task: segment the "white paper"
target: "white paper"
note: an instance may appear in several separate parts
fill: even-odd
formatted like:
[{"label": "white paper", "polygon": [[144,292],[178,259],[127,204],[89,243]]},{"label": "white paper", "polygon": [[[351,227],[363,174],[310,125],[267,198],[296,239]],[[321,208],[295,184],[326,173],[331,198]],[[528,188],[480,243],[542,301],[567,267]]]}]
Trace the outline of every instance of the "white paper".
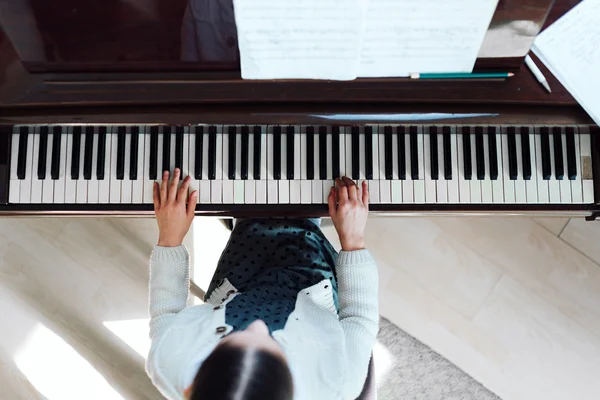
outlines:
[{"label": "white paper", "polygon": [[534,52],[593,119],[600,126],[600,0],[585,0],[578,5],[540,34],[536,39],[532,48]]},{"label": "white paper", "polygon": [[411,73],[454,72],[471,72],[499,0],[370,0],[367,10],[365,37],[361,57],[360,77],[380,77],[407,76]]},{"label": "white paper", "polygon": [[234,8],[238,37],[242,75],[243,79],[318,79],[349,80],[357,78],[362,35],[364,31],[364,20],[366,9],[366,0],[234,0]]}]

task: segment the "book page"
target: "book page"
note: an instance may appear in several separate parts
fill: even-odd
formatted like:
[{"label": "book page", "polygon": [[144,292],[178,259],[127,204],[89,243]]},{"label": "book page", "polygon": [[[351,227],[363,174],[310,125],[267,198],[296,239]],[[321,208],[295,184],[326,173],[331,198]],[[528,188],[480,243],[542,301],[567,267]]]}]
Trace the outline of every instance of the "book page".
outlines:
[{"label": "book page", "polygon": [[370,0],[367,11],[365,36],[361,56],[360,77],[390,77],[407,76],[413,73],[458,72],[471,72],[487,30],[495,11],[498,0],[462,0],[458,1],[438,0]]},{"label": "book page", "polygon": [[600,126],[600,22],[600,0],[585,0],[578,5],[541,33],[535,41],[533,47],[533,51],[594,120]]},{"label": "book page", "polygon": [[350,80],[357,77],[366,6],[366,0],[234,0],[234,8],[238,37],[242,75],[243,79],[317,79]]}]

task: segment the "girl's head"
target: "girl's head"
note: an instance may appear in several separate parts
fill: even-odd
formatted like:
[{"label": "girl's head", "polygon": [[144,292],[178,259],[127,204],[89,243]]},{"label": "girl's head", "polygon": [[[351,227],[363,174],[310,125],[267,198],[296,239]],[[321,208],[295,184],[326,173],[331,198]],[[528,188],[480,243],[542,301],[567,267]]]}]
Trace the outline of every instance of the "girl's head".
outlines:
[{"label": "girl's head", "polygon": [[248,326],[246,330],[235,332],[224,338],[203,363],[194,380],[191,390],[190,400],[210,399],[219,400],[291,400],[293,396],[293,380],[287,362],[280,345],[270,336],[268,328],[263,321],[257,320]]}]

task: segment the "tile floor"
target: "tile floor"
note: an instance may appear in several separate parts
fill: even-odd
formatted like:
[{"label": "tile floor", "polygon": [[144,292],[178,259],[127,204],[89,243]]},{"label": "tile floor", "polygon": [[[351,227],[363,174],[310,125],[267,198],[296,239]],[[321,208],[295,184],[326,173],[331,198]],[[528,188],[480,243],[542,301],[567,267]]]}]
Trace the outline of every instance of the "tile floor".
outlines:
[{"label": "tile floor", "polygon": [[[402,328],[433,348],[504,399],[599,399],[600,383],[596,376],[600,363],[600,224],[577,219],[459,218],[371,218],[367,228],[367,245],[379,263],[381,313]],[[0,399],[79,399],[87,387],[95,389],[85,397],[96,399],[160,399],[143,371],[144,357],[147,350],[147,260],[158,232],[153,219],[86,219],[80,218],[4,219],[0,221]],[[216,219],[197,219],[185,243],[194,250],[194,280],[205,289],[228,234]],[[335,244],[335,230],[326,224],[323,229]]]}]

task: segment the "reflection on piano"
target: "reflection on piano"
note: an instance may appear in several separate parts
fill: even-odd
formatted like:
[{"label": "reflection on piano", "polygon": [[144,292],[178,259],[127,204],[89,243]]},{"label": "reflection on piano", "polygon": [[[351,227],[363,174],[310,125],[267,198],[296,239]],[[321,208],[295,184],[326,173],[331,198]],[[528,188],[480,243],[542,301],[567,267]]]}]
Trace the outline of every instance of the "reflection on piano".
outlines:
[{"label": "reflection on piano", "polygon": [[368,182],[373,209],[384,211],[436,210],[523,211],[531,210],[582,211],[595,207],[591,134],[597,135],[598,128],[586,126],[482,125],[404,125],[392,124],[352,126],[326,125],[56,125],[17,125],[4,128],[3,140],[10,148],[6,164],[9,178],[0,182],[6,195],[3,208],[23,211],[122,212],[151,211],[153,183],[166,170],[180,169],[193,177],[192,189],[199,189],[198,211],[231,213],[235,214],[292,212],[300,214],[325,214],[328,194],[334,179],[343,175]]}]

